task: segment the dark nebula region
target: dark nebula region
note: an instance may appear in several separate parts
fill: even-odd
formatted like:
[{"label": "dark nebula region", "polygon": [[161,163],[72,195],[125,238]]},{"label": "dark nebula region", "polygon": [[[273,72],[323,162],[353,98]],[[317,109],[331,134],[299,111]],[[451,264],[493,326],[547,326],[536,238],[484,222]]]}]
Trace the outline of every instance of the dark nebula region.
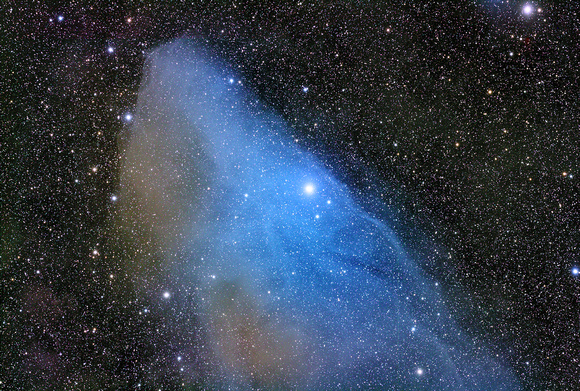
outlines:
[{"label": "dark nebula region", "polygon": [[241,85],[239,76],[200,46],[181,40],[154,50],[147,61],[121,175],[121,198],[126,200],[128,219],[153,242],[162,255],[157,259],[170,276],[174,275],[195,291],[189,304],[197,316],[205,358],[212,363],[205,380],[216,389],[332,389],[519,390],[514,376],[460,328],[442,302],[436,283],[424,275],[387,222],[374,217],[358,205],[348,188],[334,177],[312,154],[295,145],[283,120],[272,113]]}]

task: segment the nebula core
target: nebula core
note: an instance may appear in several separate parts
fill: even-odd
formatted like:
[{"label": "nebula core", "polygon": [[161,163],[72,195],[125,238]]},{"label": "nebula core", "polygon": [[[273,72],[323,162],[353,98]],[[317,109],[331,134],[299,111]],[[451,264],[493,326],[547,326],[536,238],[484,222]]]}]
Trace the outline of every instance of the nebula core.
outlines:
[{"label": "nebula core", "polygon": [[314,156],[296,145],[282,119],[260,103],[257,97],[246,90],[233,70],[203,47],[183,39],[160,47],[149,55],[121,171],[121,189],[125,223],[141,234],[154,254],[149,261],[137,258],[133,269],[148,283],[166,278],[193,292],[191,301],[180,305],[194,313],[200,332],[195,335],[204,355],[196,360],[211,363],[202,380],[206,388],[255,389],[520,390],[514,376],[456,324],[453,313],[447,310],[435,281],[425,275],[386,220],[374,217],[358,205],[347,186],[341,183]]}]

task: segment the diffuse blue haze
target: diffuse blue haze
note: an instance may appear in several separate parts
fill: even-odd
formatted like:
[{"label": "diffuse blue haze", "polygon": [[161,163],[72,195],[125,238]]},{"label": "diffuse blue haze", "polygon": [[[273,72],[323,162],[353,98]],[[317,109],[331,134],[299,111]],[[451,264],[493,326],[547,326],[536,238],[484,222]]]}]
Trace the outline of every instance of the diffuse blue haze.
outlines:
[{"label": "diffuse blue haze", "polygon": [[[132,219],[137,221],[168,266],[167,271],[184,277],[179,282],[195,290],[195,310],[203,331],[199,344],[208,349],[205,359],[213,365],[205,381],[216,388],[249,389],[338,389],[513,390],[520,389],[512,376],[466,336],[456,325],[443,303],[433,281],[427,280],[386,223],[370,216],[355,203],[346,188],[311,155],[295,145],[281,120],[269,112],[238,83],[232,71],[201,49],[182,41],[161,47],[149,56],[122,175],[122,183]],[[177,262],[174,254],[189,254]]]}]

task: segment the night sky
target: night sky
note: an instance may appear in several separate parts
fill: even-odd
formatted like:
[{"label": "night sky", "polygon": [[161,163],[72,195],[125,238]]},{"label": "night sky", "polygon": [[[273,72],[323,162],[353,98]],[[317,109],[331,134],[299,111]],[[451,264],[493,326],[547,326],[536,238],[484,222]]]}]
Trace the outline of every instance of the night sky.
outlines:
[{"label": "night sky", "polygon": [[0,390],[351,389],[563,390],[580,389],[580,107],[580,5],[575,2],[478,1],[340,2],[312,6],[307,2],[27,2],[8,1],[0,5]]}]

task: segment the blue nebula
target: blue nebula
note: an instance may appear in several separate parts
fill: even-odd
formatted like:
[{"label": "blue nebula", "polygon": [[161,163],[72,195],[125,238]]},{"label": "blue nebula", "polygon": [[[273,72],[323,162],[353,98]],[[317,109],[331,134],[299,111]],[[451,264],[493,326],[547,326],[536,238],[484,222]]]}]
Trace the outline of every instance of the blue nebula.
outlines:
[{"label": "blue nebula", "polygon": [[165,265],[143,266],[135,268],[149,275],[165,270],[184,286],[175,289],[196,292],[190,308],[199,321],[204,355],[201,359],[211,364],[201,381],[206,387],[220,389],[287,389],[520,390],[514,376],[457,326],[434,281],[427,278],[387,223],[365,212],[356,202],[347,187],[336,179],[314,156],[295,145],[284,122],[262,105],[254,95],[232,82],[234,72],[203,48],[182,40],[158,48],[148,58],[130,137],[124,149],[125,160],[121,173],[121,186],[127,214],[125,221],[133,220],[133,229],[140,229]]}]

